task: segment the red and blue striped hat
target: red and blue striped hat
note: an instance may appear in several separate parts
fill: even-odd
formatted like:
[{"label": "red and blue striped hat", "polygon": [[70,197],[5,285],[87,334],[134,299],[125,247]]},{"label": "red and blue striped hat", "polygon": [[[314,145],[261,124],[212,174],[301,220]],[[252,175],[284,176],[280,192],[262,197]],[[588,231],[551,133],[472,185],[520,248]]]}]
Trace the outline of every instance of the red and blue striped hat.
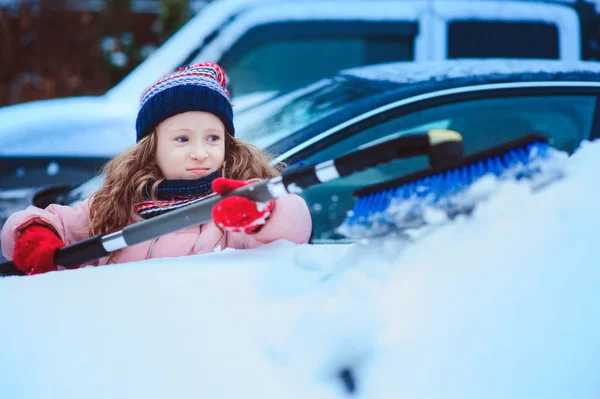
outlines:
[{"label": "red and blue striped hat", "polygon": [[226,87],[226,77],[224,71],[216,64],[211,61],[182,67],[177,71],[166,75],[145,91],[142,96],[136,123],[137,141],[151,133],[159,123],[172,116],[189,111],[201,111],[213,113],[221,119],[227,132],[234,137],[233,114],[228,91]]}]

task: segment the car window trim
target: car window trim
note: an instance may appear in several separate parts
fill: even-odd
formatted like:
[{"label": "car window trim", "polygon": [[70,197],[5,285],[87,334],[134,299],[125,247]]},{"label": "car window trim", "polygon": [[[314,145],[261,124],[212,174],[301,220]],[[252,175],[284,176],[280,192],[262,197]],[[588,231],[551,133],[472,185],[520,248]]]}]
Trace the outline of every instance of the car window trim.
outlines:
[{"label": "car window trim", "polygon": [[[432,104],[439,105],[449,102],[460,101],[466,101],[472,98],[480,98],[488,96],[493,92],[497,96],[521,95],[523,90],[532,91],[530,90],[556,91],[556,95],[578,95],[573,93],[567,93],[560,89],[573,88],[582,89],[581,95],[589,94],[598,97],[598,89],[600,89],[600,82],[562,81],[536,81],[530,82],[496,83],[446,89],[422,94],[398,100],[357,116],[333,127],[303,142],[299,145],[277,156],[274,161],[295,162],[305,158],[304,154],[306,149],[341,132],[360,127],[361,130],[374,124],[368,122],[376,120],[376,123],[381,123],[380,119],[383,114],[387,114],[384,119],[388,119],[416,111],[416,110],[428,107]],[[584,93],[587,88],[591,93]],[[403,110],[398,113],[398,109]]]},{"label": "car window trim", "polygon": [[212,30],[209,34],[202,38],[200,42],[185,58],[172,72],[176,71],[182,67],[191,64],[194,59],[210,44],[218,37],[219,33],[225,29],[235,21],[239,18],[239,16],[248,11],[249,7],[239,10],[228,17],[223,23],[223,24]]},{"label": "car window trim", "polygon": [[[406,0],[406,7],[400,7],[392,8],[383,12],[376,7],[364,7],[362,0],[355,0],[348,3],[348,7],[341,14],[336,0],[327,0],[291,1],[287,0],[279,3],[269,3],[267,8],[261,2],[249,9],[220,32],[218,38],[200,52],[202,60],[212,60],[219,63],[223,56],[239,39],[256,26],[278,22],[301,21],[313,20],[318,21],[360,21],[368,23],[386,21],[403,23],[408,22],[416,23],[420,26],[423,22],[423,11],[426,5],[422,0]],[[387,5],[387,0],[373,0],[373,5]],[[423,34],[416,36],[415,47]],[[311,5],[310,12],[307,12],[307,5]]]},{"label": "car window trim", "polygon": [[596,97],[596,103],[594,111],[594,116],[590,132],[590,136],[589,139],[592,140],[599,139],[600,137],[600,92]]}]

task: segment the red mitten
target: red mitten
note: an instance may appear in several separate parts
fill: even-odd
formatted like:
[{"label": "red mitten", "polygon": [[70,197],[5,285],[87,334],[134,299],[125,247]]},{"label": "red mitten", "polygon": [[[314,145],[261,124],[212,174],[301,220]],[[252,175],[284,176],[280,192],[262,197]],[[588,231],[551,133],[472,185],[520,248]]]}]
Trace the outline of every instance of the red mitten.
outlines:
[{"label": "red mitten", "polygon": [[[258,203],[239,196],[231,196],[220,201],[212,210],[212,216],[214,221],[218,226],[227,231],[248,233],[257,231],[266,221],[274,209],[275,202],[271,201],[267,203]],[[212,183],[212,190],[218,194],[223,195],[235,189],[259,181],[257,179],[246,181],[234,180],[223,178],[217,178]]]},{"label": "red mitten", "polygon": [[24,230],[16,241],[13,258],[13,262],[20,270],[29,275],[44,273],[50,271],[57,270],[54,260],[54,254],[57,249],[66,245],[56,234],[52,229],[41,225],[31,225]]}]

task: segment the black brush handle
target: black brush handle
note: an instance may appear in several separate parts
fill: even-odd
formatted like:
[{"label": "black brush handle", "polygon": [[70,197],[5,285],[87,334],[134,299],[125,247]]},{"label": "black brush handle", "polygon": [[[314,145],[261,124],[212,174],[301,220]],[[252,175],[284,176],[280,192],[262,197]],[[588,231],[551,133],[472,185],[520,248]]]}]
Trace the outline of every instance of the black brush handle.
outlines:
[{"label": "black brush handle", "polygon": [[[103,242],[103,237],[98,235],[58,249],[54,253],[54,264],[70,269],[76,268],[80,265],[96,259],[101,258],[109,254],[104,247]],[[26,275],[21,270],[17,268],[14,262],[10,262],[0,263],[0,276],[7,276]]]},{"label": "black brush handle", "polygon": [[97,235],[58,249],[55,253],[54,258],[55,264],[70,269],[75,268],[87,262],[107,256],[110,253],[104,248],[102,235]]},{"label": "black brush handle", "polygon": [[334,161],[336,168],[341,176],[347,176],[359,171],[398,159],[403,159],[418,156],[424,156],[429,155],[429,136],[426,134],[412,134],[410,135],[402,136],[391,141],[374,145],[342,156]]},{"label": "black brush handle", "polygon": [[18,269],[14,263],[10,261],[8,261],[0,264],[0,277],[5,276],[21,276],[26,274],[22,272],[22,271]]},{"label": "black brush handle", "polygon": [[289,187],[295,185],[302,189],[334,179],[351,175],[357,172],[370,168],[398,159],[404,159],[417,156],[428,156],[430,166],[439,166],[463,156],[463,150],[462,137],[456,132],[445,130],[433,130],[425,133],[403,135],[344,155],[334,160],[324,162],[317,164],[310,164],[295,167],[283,173],[283,181],[290,192]]},{"label": "black brush handle", "polygon": [[[267,201],[277,198],[270,191],[274,184],[269,180],[264,180],[251,185],[241,187],[223,196],[214,196],[204,200],[142,222],[130,225],[115,233],[95,236],[66,246],[56,250],[54,257],[55,264],[71,270],[81,265],[107,256],[110,252],[147,241],[180,230],[205,223],[212,220],[212,208],[225,197],[237,195],[256,201]],[[25,275],[11,262],[0,263],[0,276]]]}]

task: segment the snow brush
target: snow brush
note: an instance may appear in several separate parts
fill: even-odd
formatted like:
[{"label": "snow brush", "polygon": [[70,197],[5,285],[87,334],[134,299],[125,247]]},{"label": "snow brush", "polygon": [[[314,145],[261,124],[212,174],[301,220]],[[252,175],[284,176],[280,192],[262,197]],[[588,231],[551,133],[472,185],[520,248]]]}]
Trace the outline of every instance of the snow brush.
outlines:
[{"label": "snow brush", "polygon": [[[212,221],[212,208],[224,198],[230,196],[241,196],[257,202],[267,202],[288,193],[299,193],[304,189],[361,171],[393,160],[421,156],[428,156],[429,164],[434,167],[462,157],[463,153],[462,136],[456,132],[448,130],[432,130],[424,133],[401,136],[346,154],[338,158],[320,163],[288,167],[281,176],[264,180],[237,189],[223,196],[215,195],[204,200],[128,226],[119,231],[105,235],[98,235],[66,246],[57,250],[54,257],[55,264],[70,269],[76,268],[80,265],[102,258],[117,250],[144,242],[180,230]],[[0,275],[24,275],[21,271],[11,262],[0,263]]]},{"label": "snow brush", "polygon": [[557,151],[548,145],[548,136],[533,133],[480,152],[386,182],[359,189],[352,194],[355,198],[354,207],[336,231],[350,238],[359,239],[384,235],[392,231],[405,231],[411,228],[418,228],[432,221],[427,219],[428,212],[434,221],[440,217],[451,219],[460,214],[470,214],[479,198],[477,192],[469,194],[468,190],[473,189],[476,182],[484,177],[495,177],[501,180],[520,180],[525,179],[532,183],[533,189],[538,189],[563,176],[561,168],[550,160],[557,159]]},{"label": "snow brush", "polygon": [[[216,195],[207,199],[144,221],[126,227],[120,231],[105,235],[99,235],[61,248],[55,252],[55,264],[70,269],[106,256],[111,252],[147,241],[180,230],[211,221],[212,208],[226,196],[241,196],[259,202],[267,202],[287,193],[298,193],[312,186],[328,182],[393,160],[410,158],[416,156],[427,156],[431,167],[422,172],[427,175],[434,171],[454,170],[460,166],[467,167],[472,161],[478,164],[480,159],[513,158],[513,153],[526,157],[534,155],[531,150],[535,148],[538,153],[546,153],[548,146],[548,137],[536,134],[463,159],[463,150],[462,137],[457,132],[446,130],[432,130],[424,133],[405,135],[381,142],[324,162],[290,167],[280,176],[239,188],[223,196]],[[432,184],[430,191],[445,194],[452,193],[452,184],[462,184],[473,179],[461,179],[457,177],[441,184],[436,179]],[[502,171],[514,164],[523,163],[519,161],[503,161],[494,163],[491,161],[483,163],[481,174],[493,172],[498,168]],[[12,262],[0,263],[0,275],[23,275]],[[421,182],[417,185],[410,185],[406,177],[395,182],[408,189],[420,191],[426,183]],[[371,205],[373,210],[382,209],[378,202]],[[372,200],[373,186],[365,194]],[[424,177],[417,174],[410,178],[419,178]],[[386,193],[390,187],[381,187]],[[355,212],[353,216],[359,217],[360,213]],[[360,197],[356,204],[362,203]],[[360,209],[365,209],[364,203]],[[359,222],[364,219],[356,218]],[[440,187],[446,188],[440,191]]]}]

